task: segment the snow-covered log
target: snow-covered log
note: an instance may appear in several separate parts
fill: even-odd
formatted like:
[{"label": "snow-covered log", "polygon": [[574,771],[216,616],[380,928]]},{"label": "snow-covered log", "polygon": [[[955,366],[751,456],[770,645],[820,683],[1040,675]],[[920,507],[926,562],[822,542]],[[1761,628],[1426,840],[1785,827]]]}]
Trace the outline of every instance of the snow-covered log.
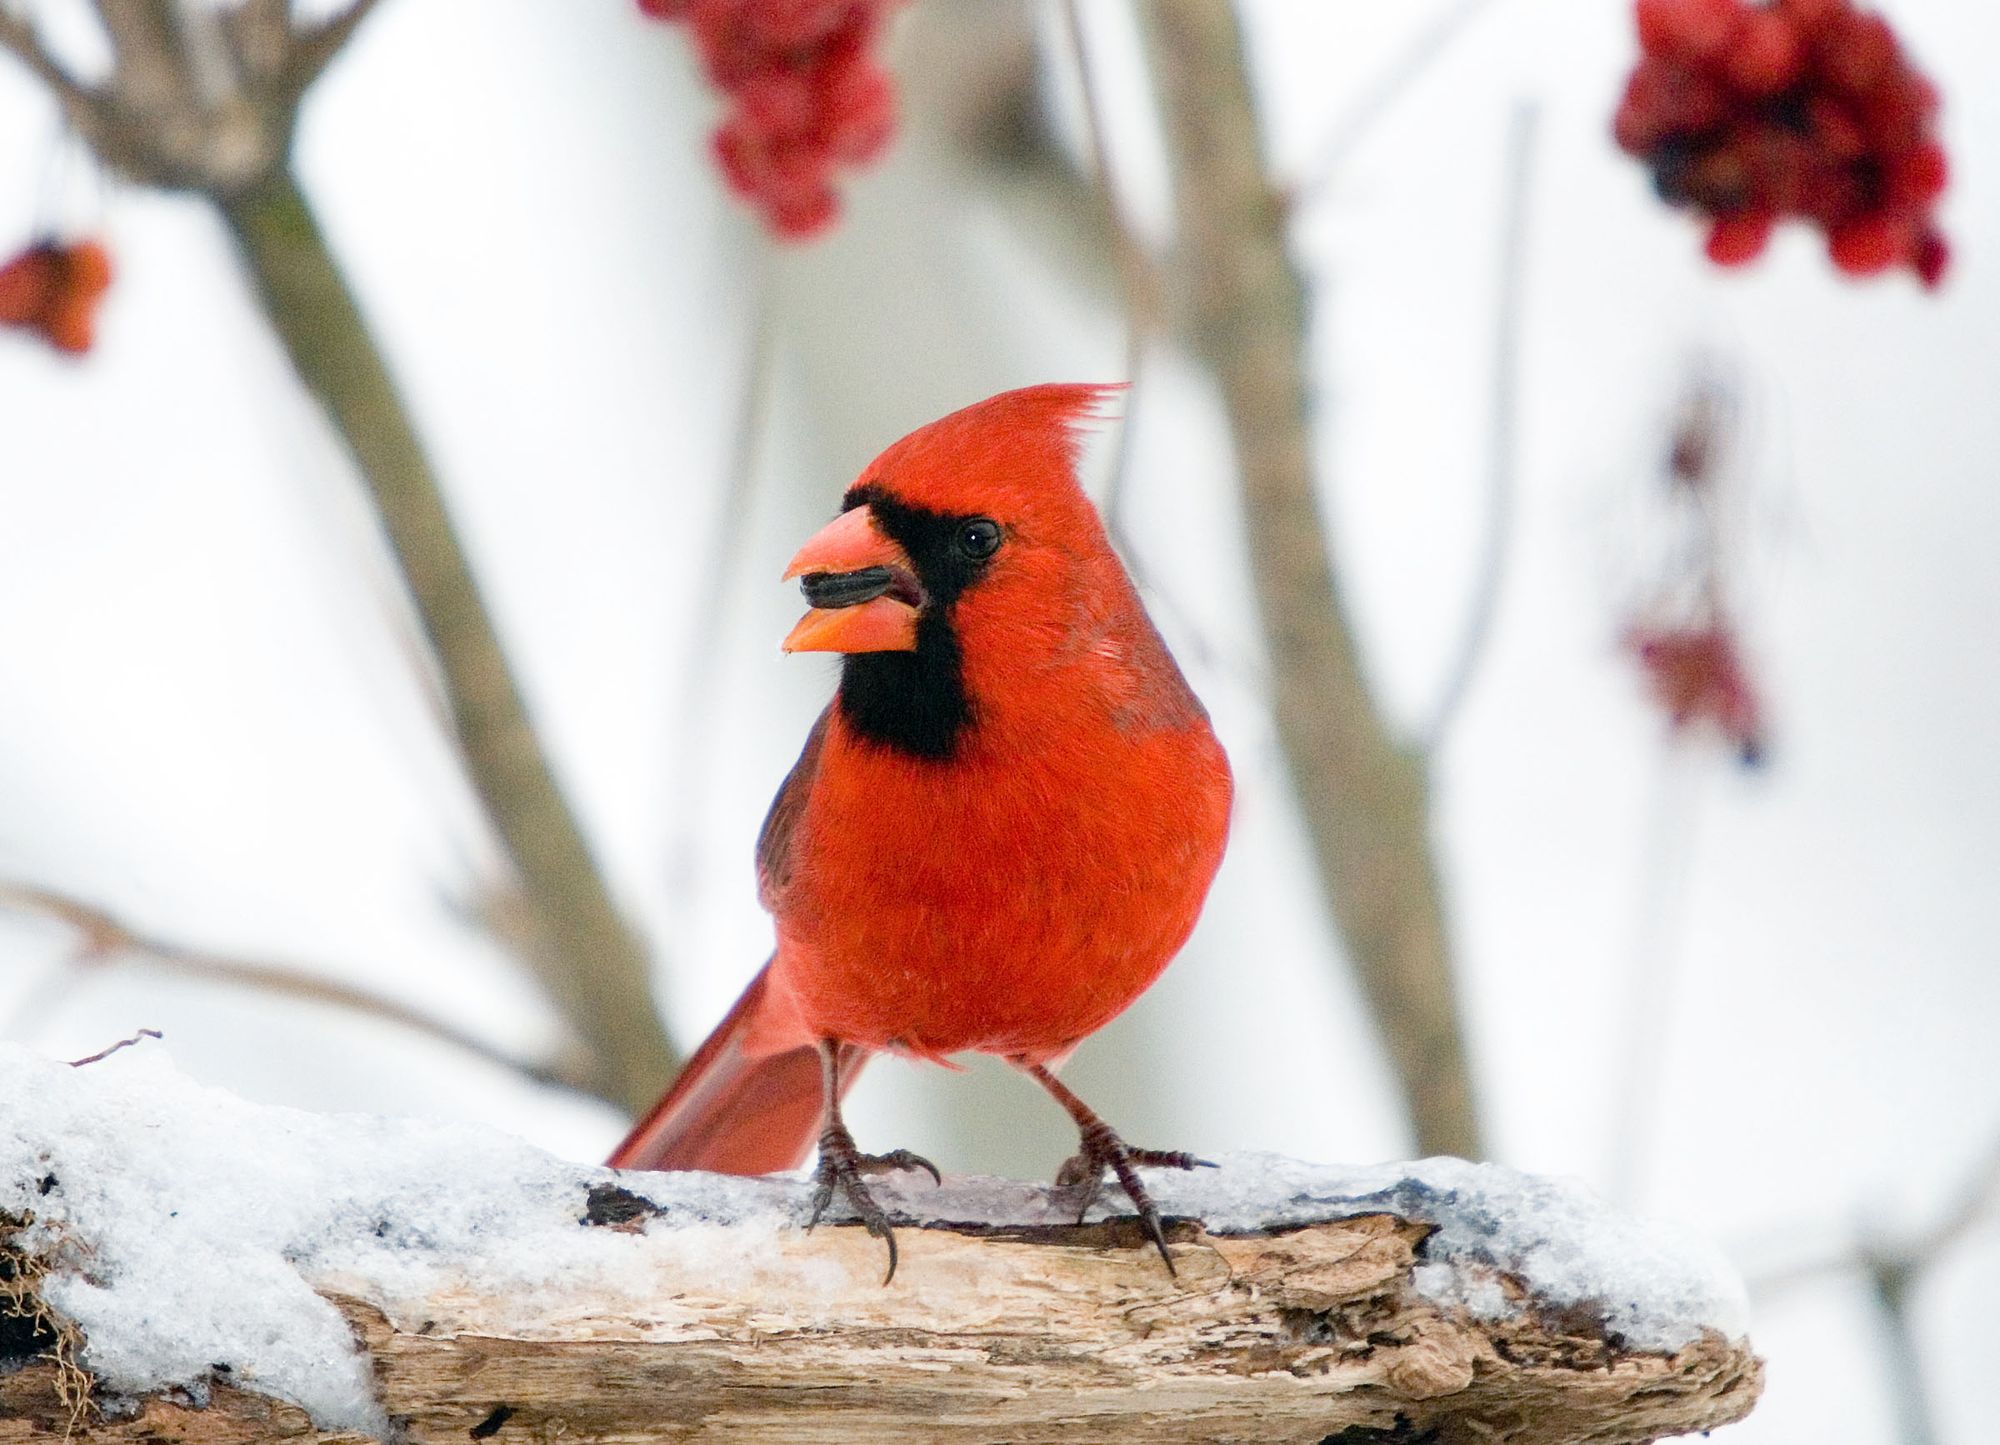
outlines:
[{"label": "snow-covered log", "polygon": [[1156,1182],[1179,1272],[1174,1277],[1128,1218],[1096,1208],[1082,1226],[1066,1220],[1042,1187],[988,1180],[884,1182],[901,1227],[902,1267],[885,1288],[883,1245],[853,1225],[802,1229],[808,1189],[800,1180],[615,1173],[562,1162],[499,1134],[429,1123],[262,1108],[187,1081],[158,1049],[134,1049],[81,1069],[0,1047],[0,1441],[91,1440],[257,1441],[1050,1440],[1436,1442],[1636,1442],[1710,1428],[1746,1414],[1761,1384],[1734,1276],[1699,1242],[1613,1213],[1577,1187],[1450,1159],[1337,1171],[1254,1154]]}]

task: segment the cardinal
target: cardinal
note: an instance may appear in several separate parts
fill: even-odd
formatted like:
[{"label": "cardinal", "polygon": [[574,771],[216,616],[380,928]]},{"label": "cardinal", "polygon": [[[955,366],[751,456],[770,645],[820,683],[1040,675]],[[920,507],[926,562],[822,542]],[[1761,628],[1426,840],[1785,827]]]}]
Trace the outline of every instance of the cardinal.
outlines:
[{"label": "cardinal", "polygon": [[881,1052],[940,1062],[965,1051],[999,1055],[1046,1090],[1077,1124],[1081,1145],[1057,1178],[1086,1211],[1111,1171],[1172,1271],[1173,1259],[1139,1167],[1197,1167],[1188,1153],[1132,1148],[1056,1076],[1064,1059],[1148,988],[1188,938],[1225,849],[1232,792],[1230,768],[1203,709],[1153,626],[1076,477],[1080,430],[1118,388],[1054,383],[1000,394],[931,423],[887,448],[846,491],[840,516],[804,544],[788,566],[811,608],[783,642],[786,651],[843,653],[839,686],[770,808],[756,849],[761,899],[775,920],[776,952],[665,1094],[609,1159],[615,1167],[757,1174],[798,1167],[817,1141],[815,1224],[839,1193],[897,1264],[895,1237],[865,1178],[888,1170],[936,1168],[907,1150],[863,1155],[842,1120],[841,1100],[869,1058]]}]

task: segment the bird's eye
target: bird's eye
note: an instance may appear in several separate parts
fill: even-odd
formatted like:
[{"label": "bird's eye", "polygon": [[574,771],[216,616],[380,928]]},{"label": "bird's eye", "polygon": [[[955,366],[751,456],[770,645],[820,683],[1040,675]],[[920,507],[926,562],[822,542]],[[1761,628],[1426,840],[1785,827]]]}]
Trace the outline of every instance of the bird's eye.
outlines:
[{"label": "bird's eye", "polygon": [[991,519],[980,517],[966,521],[959,528],[956,539],[957,548],[966,556],[974,560],[983,560],[990,557],[998,550],[1002,537],[1001,527]]}]

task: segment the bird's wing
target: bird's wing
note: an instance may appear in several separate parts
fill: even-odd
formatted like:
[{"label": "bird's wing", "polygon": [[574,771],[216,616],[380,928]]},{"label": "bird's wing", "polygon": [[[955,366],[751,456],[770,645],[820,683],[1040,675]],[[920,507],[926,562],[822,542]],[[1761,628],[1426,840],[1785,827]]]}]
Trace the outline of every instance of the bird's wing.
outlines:
[{"label": "bird's wing", "polygon": [[774,797],[760,831],[757,852],[760,898],[768,910],[776,912],[785,887],[790,878],[794,832],[806,806],[819,765],[834,705],[830,703],[815,723],[798,758]]}]

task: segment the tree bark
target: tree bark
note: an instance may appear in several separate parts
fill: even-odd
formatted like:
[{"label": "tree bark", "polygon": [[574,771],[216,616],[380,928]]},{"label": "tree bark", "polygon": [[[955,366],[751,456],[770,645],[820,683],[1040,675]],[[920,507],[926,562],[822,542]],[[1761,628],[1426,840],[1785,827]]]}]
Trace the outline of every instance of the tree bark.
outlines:
[{"label": "tree bark", "polygon": [[[727,1290],[684,1277],[647,1319],[572,1312],[524,1330],[519,1303],[458,1280],[391,1321],[368,1300],[338,1300],[372,1359],[384,1407],[407,1441],[771,1441],[804,1442],[1334,1441],[1445,1445],[1625,1445],[1715,1427],[1746,1415],[1761,1387],[1761,1366],[1747,1346],[1708,1332],[1672,1356],[1630,1354],[1573,1311],[1529,1311],[1513,1322],[1475,1322],[1422,1299],[1411,1278],[1428,1227],[1384,1213],[1267,1235],[1210,1236],[1188,1221],[1174,1225],[1179,1278],[1169,1278],[1133,1221],[977,1233],[907,1228],[897,1286],[826,1294],[827,1281],[879,1279],[881,1243],[854,1226],[783,1232],[755,1243],[756,1273],[731,1272]],[[150,1398],[133,1417],[92,1419],[72,1437],[78,1442],[354,1441],[358,1436],[318,1432],[293,1408],[219,1384],[204,1411],[186,1399]],[[36,1365],[0,1380],[0,1445],[40,1441],[63,1425],[51,1367]]]}]

